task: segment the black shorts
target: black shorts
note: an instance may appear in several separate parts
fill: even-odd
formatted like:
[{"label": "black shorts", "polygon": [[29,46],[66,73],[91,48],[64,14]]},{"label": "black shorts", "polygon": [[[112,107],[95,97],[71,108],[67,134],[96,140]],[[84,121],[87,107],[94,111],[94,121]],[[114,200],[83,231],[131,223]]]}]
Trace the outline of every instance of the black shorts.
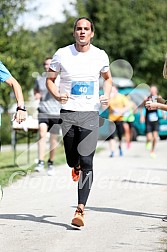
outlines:
[{"label": "black shorts", "polygon": [[128,124],[130,129],[132,128],[133,124],[133,122],[129,122],[125,121],[122,123],[127,123]]},{"label": "black shorts", "polygon": [[83,169],[92,169],[92,163],[98,139],[99,121],[99,116],[98,111],[72,111],[61,109],[60,114],[63,122],[62,123],[62,130],[65,150],[67,162],[70,167],[77,167],[79,163]]},{"label": "black shorts", "polygon": [[42,113],[38,113],[38,118],[39,124],[43,123],[47,124],[48,128],[48,132],[52,133],[53,134],[59,134],[60,128],[61,128],[60,124],[62,123],[62,119],[60,117],[53,115]]},{"label": "black shorts", "polygon": [[117,134],[119,140],[121,141],[123,134],[124,134],[123,121],[114,121],[116,122],[111,122],[110,125],[112,132],[113,130],[113,124],[115,124],[115,128],[116,127],[114,132],[107,138],[107,140],[114,139],[115,135]]},{"label": "black shorts", "polygon": [[146,133],[154,132],[154,131],[158,132],[159,130],[159,121],[155,121],[151,122],[150,121],[146,121]]}]

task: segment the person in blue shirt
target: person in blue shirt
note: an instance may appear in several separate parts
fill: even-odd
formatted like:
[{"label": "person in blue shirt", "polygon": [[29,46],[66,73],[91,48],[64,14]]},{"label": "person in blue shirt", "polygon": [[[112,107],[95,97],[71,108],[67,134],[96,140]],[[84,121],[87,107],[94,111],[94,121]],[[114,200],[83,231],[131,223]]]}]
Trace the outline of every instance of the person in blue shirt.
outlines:
[{"label": "person in blue shirt", "polygon": [[4,82],[9,85],[13,89],[15,96],[15,97],[17,101],[17,106],[16,113],[14,117],[14,118],[16,121],[16,122],[20,123],[26,119],[26,110],[24,104],[24,99],[21,86],[20,85],[17,80],[13,77],[9,71],[0,60],[0,82]]}]

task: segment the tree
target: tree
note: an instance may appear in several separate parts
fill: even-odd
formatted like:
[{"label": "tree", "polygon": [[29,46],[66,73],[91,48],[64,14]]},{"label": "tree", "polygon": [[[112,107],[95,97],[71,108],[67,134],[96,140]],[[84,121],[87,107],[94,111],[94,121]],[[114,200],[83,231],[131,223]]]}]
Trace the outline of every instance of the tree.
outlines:
[{"label": "tree", "polygon": [[[0,5],[0,28],[1,32],[0,49],[0,59],[12,72],[16,78],[20,79],[18,75],[15,71],[16,67],[19,65],[18,62],[13,52],[13,48],[17,46],[17,49],[20,44],[21,40],[20,40],[18,45],[16,46],[16,44],[18,41],[18,35],[16,31],[18,27],[17,28],[16,22],[20,14],[26,11],[26,6],[27,0],[1,0]],[[4,107],[5,111],[7,110],[8,106],[10,103],[10,95],[11,89],[6,87],[7,86],[2,85],[2,89],[0,95],[0,102]],[[14,70],[13,68],[14,65]]]},{"label": "tree", "polygon": [[9,36],[13,31],[15,28],[16,30],[16,22],[18,18],[19,15],[26,11],[26,6],[27,0],[1,0],[0,3],[0,27],[1,33],[0,48],[0,52],[2,53],[6,51],[6,45],[7,47],[6,39],[7,41]]},{"label": "tree", "polygon": [[[1,0],[0,5],[1,12],[0,13],[0,27],[1,31],[0,50],[0,59],[7,67],[11,73],[19,82],[21,84],[25,100],[28,100],[29,92],[34,86],[34,73],[40,71],[44,59],[47,55],[51,55],[53,54],[48,52],[51,46],[49,48],[49,41],[52,41],[49,36],[48,32],[43,34],[39,32],[34,32],[30,31],[18,26],[17,23],[18,16],[27,11],[26,4],[30,1],[24,0],[12,0],[8,1],[4,0]],[[0,103],[3,107],[6,112],[11,104],[15,103],[15,100],[11,94],[11,89],[4,84],[1,85],[0,99]]]}]

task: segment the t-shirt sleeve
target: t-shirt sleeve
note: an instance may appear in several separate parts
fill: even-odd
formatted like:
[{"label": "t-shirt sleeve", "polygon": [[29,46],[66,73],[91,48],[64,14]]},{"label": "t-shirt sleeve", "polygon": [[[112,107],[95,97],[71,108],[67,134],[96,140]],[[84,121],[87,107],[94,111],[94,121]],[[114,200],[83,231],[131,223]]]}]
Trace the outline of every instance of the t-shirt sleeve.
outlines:
[{"label": "t-shirt sleeve", "polygon": [[8,70],[3,64],[0,60],[0,82],[4,82],[9,78],[12,76],[10,72]]},{"label": "t-shirt sleeve", "polygon": [[60,53],[60,49],[58,49],[54,55],[51,62],[50,67],[50,69],[54,70],[52,71],[60,72],[61,68],[61,60]]},{"label": "t-shirt sleeve", "polygon": [[104,73],[108,71],[109,69],[109,60],[108,56],[105,51],[102,50],[101,53],[102,53],[101,58],[102,56],[102,67],[101,72]]}]

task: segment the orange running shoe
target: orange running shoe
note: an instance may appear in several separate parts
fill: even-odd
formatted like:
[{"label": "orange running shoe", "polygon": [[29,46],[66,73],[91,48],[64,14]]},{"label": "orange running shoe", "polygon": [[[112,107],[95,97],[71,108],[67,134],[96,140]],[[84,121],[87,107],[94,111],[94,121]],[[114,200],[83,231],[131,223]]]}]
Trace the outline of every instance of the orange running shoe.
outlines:
[{"label": "orange running shoe", "polygon": [[79,207],[78,206],[75,212],[74,217],[72,220],[71,224],[77,227],[85,226],[84,225],[84,215],[83,210]]},{"label": "orange running shoe", "polygon": [[76,170],[78,169],[72,168],[72,178],[74,182],[75,182],[79,181],[80,175],[80,169]]}]

